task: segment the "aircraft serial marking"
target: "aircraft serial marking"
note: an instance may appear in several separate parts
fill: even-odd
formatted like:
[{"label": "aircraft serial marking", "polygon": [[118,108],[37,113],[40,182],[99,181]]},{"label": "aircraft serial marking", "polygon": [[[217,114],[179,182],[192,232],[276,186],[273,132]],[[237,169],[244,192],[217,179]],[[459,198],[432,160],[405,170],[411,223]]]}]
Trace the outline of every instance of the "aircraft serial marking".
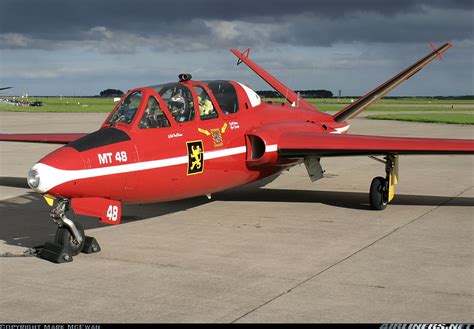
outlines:
[{"label": "aircraft serial marking", "polygon": [[116,163],[117,162],[127,162],[127,154],[125,151],[115,152],[115,157],[113,157],[113,153],[111,152],[97,154],[98,156],[99,163],[100,165],[107,164],[111,164],[115,158]]}]

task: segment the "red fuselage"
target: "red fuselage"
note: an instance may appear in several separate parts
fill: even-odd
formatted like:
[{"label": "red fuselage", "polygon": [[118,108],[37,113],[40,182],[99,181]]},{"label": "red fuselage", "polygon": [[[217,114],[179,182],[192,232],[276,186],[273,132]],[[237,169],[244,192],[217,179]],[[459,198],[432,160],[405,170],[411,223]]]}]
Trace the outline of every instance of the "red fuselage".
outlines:
[{"label": "red fuselage", "polygon": [[[130,203],[145,203],[180,199],[217,192],[255,181],[279,172],[288,167],[300,163],[302,159],[275,160],[278,140],[272,140],[273,133],[266,134],[266,130],[293,129],[299,132],[345,133],[349,125],[335,122],[331,116],[315,110],[296,109],[288,104],[271,104],[261,102],[258,96],[248,88],[236,82],[221,82],[233,86],[237,104],[233,111],[224,111],[225,101],[219,99],[218,90],[207,87],[212,84],[193,81],[180,82],[178,87],[185,86],[192,94],[191,103],[195,111],[194,118],[180,123],[165,98],[155,87],[132,89],[124,98],[139,91],[141,100],[132,119],[128,122],[109,122],[120,104],[112,112],[99,130],[60,148],[41,159],[33,168],[38,171],[41,184],[34,190],[61,198],[99,197]],[[156,99],[168,123],[159,127],[143,127],[142,121],[151,98]],[[216,112],[213,118],[204,118],[198,106],[200,100],[196,90],[206,90]],[[252,135],[258,130],[258,138]]]}]

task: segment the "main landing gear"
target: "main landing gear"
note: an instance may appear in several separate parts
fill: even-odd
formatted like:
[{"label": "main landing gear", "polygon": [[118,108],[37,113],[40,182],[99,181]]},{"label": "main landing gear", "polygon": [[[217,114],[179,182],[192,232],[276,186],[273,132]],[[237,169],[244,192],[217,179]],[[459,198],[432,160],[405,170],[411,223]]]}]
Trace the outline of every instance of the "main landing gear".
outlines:
[{"label": "main landing gear", "polygon": [[371,156],[369,157],[375,160],[381,162],[385,164],[386,178],[380,177],[376,177],[372,180],[369,193],[370,205],[371,209],[376,210],[381,210],[385,209],[388,203],[393,199],[394,195],[394,187],[398,182],[398,157],[395,155],[387,155],[384,160]]},{"label": "main landing gear", "polygon": [[84,230],[81,224],[66,217],[66,213],[69,209],[69,199],[61,199],[51,211],[50,215],[53,220],[58,226],[55,237],[55,242],[51,243],[47,242],[44,247],[39,253],[39,257],[56,263],[72,262],[74,256],[78,255],[80,252],[87,253],[93,253],[98,252],[101,250],[99,245],[95,238],[91,237],[85,235]]}]

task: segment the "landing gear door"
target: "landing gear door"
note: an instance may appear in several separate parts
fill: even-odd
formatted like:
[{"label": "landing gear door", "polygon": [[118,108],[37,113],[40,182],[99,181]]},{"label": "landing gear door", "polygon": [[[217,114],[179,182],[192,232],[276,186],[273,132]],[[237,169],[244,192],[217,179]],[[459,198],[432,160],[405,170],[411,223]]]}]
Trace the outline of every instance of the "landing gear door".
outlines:
[{"label": "landing gear door", "polygon": [[304,163],[311,181],[312,182],[314,182],[322,178],[323,178],[323,176],[324,172],[320,163],[320,158],[318,157],[311,156],[309,157],[305,157],[304,159]]}]

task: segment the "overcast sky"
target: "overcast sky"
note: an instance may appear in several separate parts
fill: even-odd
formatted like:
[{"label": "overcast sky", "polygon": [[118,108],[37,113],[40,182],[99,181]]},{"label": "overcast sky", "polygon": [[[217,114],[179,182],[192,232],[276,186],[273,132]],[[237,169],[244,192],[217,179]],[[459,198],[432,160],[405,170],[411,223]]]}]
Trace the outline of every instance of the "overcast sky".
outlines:
[{"label": "overcast sky", "polygon": [[384,1],[322,0],[314,1],[304,0],[240,1],[210,0],[151,1],[139,0],[0,0],[0,86],[15,86],[11,91],[3,91],[2,95],[27,93],[31,95],[97,95],[102,89],[113,88],[127,90],[136,87],[176,81],[178,73],[191,73],[196,80],[215,79],[228,79],[240,81],[257,90],[271,89],[245,66],[236,66],[236,58],[229,52],[230,48],[251,48],[251,58],[294,89],[328,89],[336,95],[340,89],[343,95],[362,95],[431,51],[429,40],[439,46],[450,41],[454,46],[445,53],[443,62],[435,61],[389,95],[460,95],[473,94],[474,48],[474,16],[473,1],[411,0]]}]

